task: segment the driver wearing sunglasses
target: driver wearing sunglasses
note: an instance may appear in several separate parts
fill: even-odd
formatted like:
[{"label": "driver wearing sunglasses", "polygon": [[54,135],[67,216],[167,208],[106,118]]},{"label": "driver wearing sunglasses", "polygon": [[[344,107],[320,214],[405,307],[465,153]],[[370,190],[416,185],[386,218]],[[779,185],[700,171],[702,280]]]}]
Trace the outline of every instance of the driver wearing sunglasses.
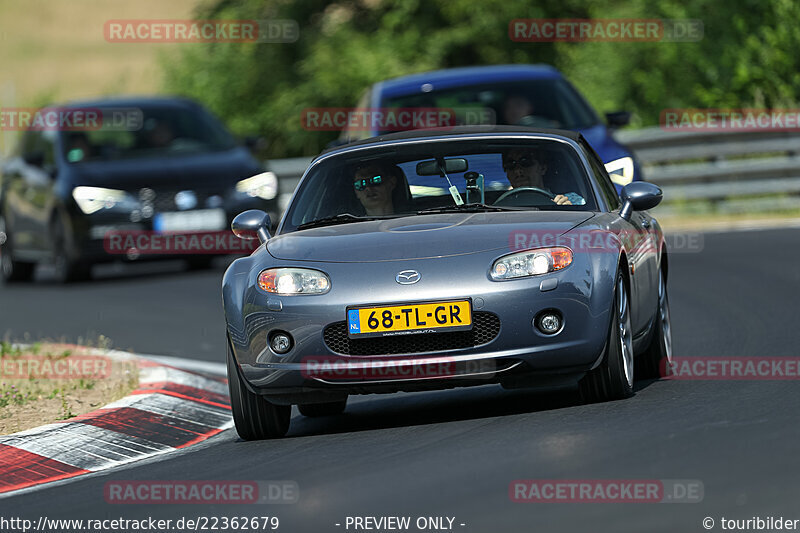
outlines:
[{"label": "driver wearing sunglasses", "polygon": [[[502,164],[512,188],[532,187],[551,192],[544,186],[544,178],[548,169],[546,163],[536,158],[531,151],[523,149],[513,149],[503,153]],[[559,205],[581,205],[586,202],[581,196],[574,193],[555,194],[552,201]]]},{"label": "driver wearing sunglasses", "polygon": [[393,205],[392,194],[397,182],[393,171],[378,164],[371,164],[355,169],[353,185],[356,196],[364,208],[367,216],[389,215],[394,214],[395,210]]}]

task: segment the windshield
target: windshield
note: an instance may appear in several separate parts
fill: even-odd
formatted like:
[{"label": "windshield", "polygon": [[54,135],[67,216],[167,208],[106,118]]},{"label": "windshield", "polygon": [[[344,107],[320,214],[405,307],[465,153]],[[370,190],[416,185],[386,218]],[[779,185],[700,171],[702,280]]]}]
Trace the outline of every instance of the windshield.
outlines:
[{"label": "windshield", "polygon": [[125,129],[104,122],[102,127],[96,130],[65,132],[63,147],[66,160],[70,163],[77,163],[89,160],[142,158],[226,150],[236,146],[235,140],[214,117],[199,108],[178,106],[170,107],[162,106],[140,107],[141,119],[136,121],[136,128]]},{"label": "windshield", "polygon": [[472,210],[597,210],[589,180],[576,150],[567,143],[552,139],[487,140],[483,139],[399,144],[371,149],[351,151],[329,158],[314,166],[302,182],[287,212],[281,233],[323,224],[352,223],[370,219],[417,216],[431,212]]},{"label": "windshield", "polygon": [[557,78],[465,86],[405,96],[388,97],[383,103],[384,108],[406,108],[417,107],[455,110],[457,123],[476,125],[475,120],[479,119],[481,123],[488,123],[547,128],[576,129],[588,128],[599,123],[597,115],[569,83],[562,79]]}]

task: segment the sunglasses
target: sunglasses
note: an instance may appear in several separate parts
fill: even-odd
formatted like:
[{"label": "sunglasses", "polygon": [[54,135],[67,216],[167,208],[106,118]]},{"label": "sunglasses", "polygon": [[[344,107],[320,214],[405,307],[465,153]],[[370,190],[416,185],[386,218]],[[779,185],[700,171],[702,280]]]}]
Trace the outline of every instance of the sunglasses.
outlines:
[{"label": "sunglasses", "polygon": [[377,175],[372,177],[358,180],[354,180],[354,187],[356,191],[362,191],[368,187],[372,187],[380,185],[383,181],[381,175]]},{"label": "sunglasses", "polygon": [[535,162],[533,158],[529,156],[523,156],[516,160],[509,158],[503,161],[503,169],[507,171],[519,167],[526,168],[530,168]]}]

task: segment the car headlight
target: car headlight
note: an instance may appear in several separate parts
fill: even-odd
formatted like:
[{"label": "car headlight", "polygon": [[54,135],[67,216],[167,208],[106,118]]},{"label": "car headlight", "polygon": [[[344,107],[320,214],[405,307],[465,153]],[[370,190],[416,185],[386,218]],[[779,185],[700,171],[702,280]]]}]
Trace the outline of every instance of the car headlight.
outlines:
[{"label": "car headlight", "polygon": [[271,268],[261,272],[258,277],[258,284],[261,289],[267,292],[282,295],[313,294],[322,294],[329,291],[331,284],[328,276],[319,271],[301,268]]},{"label": "car headlight", "polygon": [[617,185],[624,186],[632,182],[634,175],[634,163],[632,157],[624,157],[605,164],[605,167],[612,181]]},{"label": "car headlight", "polygon": [[106,209],[111,209],[117,206],[124,204],[132,209],[136,208],[138,204],[127,192],[119,190],[96,187],[84,186],[78,186],[73,189],[72,196],[83,213],[88,215]]},{"label": "car headlight", "polygon": [[565,268],[571,264],[573,257],[572,251],[565,247],[549,247],[529,250],[512,254],[502,257],[494,262],[491,271],[491,279],[496,280],[504,280],[545,274]]},{"label": "car headlight", "polygon": [[257,197],[266,200],[270,200],[276,197],[278,192],[278,181],[276,175],[272,172],[265,172],[240,181],[236,185],[236,191],[252,197]]}]

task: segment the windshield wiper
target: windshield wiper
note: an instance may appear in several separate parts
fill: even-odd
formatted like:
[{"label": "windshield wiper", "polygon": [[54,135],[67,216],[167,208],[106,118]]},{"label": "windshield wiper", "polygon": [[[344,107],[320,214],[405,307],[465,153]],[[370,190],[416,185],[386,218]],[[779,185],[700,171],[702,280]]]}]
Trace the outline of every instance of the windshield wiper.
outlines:
[{"label": "windshield wiper", "polygon": [[322,218],[301,224],[297,228],[297,230],[301,230],[316,227],[320,227],[355,222],[367,221],[385,218],[380,216],[366,217],[358,216],[348,213],[343,213],[336,215]]},{"label": "windshield wiper", "polygon": [[539,210],[539,208],[533,207],[521,207],[499,206],[477,203],[470,203],[472,204],[454,205],[450,205],[426,209],[421,211],[416,211],[418,215],[441,213],[462,212],[485,212],[489,211],[493,212],[508,211],[518,211]]}]

